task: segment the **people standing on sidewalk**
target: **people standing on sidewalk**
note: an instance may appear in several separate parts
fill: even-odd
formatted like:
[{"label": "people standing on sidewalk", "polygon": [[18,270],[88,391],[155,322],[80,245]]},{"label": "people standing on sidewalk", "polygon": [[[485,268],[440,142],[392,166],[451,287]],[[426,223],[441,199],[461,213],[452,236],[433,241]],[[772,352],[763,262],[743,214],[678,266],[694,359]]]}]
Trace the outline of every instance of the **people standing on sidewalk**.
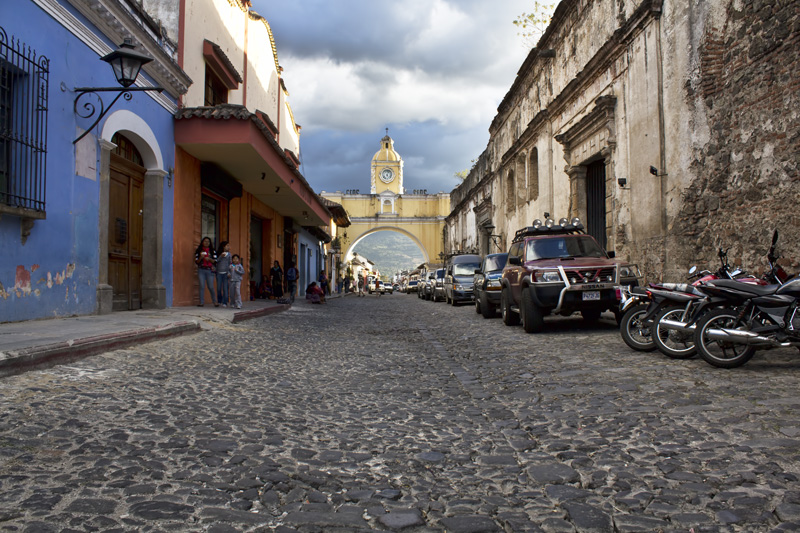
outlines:
[{"label": "people standing on sidewalk", "polygon": [[205,289],[207,287],[215,307],[220,306],[215,298],[214,283],[215,274],[214,270],[217,259],[217,254],[213,247],[213,243],[209,237],[204,237],[195,252],[195,262],[198,267],[199,293],[199,306],[204,306],[204,297]]},{"label": "people standing on sidewalk", "polygon": [[327,275],[326,275],[324,270],[321,270],[319,276],[319,287],[323,290],[326,295],[330,295],[330,291],[328,285],[328,280]]},{"label": "people standing on sidewalk", "polygon": [[296,294],[297,286],[298,272],[293,263],[289,265],[286,272],[287,288],[288,296],[291,302],[294,302]]},{"label": "people standing on sidewalk", "polygon": [[273,267],[271,268],[270,272],[273,295],[277,298],[282,298],[283,294],[283,272],[280,265],[279,261],[276,260]]},{"label": "people standing on sidewalk", "polygon": [[241,284],[245,271],[243,266],[240,262],[240,258],[236,253],[232,257],[232,264],[230,265],[229,272],[232,297],[233,300],[232,305],[237,309],[241,309],[242,305],[241,290]]},{"label": "people standing on sidewalk", "polygon": [[217,303],[222,305],[222,307],[227,307],[229,303],[229,279],[228,272],[231,262],[230,246],[228,241],[221,241],[217,251],[216,275],[217,291]]}]

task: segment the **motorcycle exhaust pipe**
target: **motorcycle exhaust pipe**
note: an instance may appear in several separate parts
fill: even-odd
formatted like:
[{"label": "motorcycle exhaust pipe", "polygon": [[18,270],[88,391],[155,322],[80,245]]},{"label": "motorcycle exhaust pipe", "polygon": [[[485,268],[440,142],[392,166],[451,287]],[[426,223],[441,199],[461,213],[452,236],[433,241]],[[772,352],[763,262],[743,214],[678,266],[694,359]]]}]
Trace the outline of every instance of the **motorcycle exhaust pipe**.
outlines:
[{"label": "motorcycle exhaust pipe", "polygon": [[758,346],[781,347],[787,347],[793,344],[789,342],[782,343],[772,338],[762,336],[752,332],[740,330],[720,329],[712,328],[706,330],[706,334],[710,339],[737,343],[742,344]]},{"label": "motorcycle exhaust pipe", "polygon": [[679,321],[675,320],[666,319],[662,319],[658,324],[669,330],[674,330],[687,332],[691,332],[695,330],[695,324],[688,325],[684,322]]}]

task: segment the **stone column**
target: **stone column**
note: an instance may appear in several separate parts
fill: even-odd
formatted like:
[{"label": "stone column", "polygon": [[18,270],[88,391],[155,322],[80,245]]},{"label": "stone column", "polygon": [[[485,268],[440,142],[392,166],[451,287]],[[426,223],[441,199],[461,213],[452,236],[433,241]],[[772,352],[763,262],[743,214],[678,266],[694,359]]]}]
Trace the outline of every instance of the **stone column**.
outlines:
[{"label": "stone column", "polygon": [[163,181],[168,172],[158,169],[152,169],[145,172],[143,208],[142,304],[142,309],[162,309],[166,307],[166,289],[163,283],[162,269],[163,229]]},{"label": "stone column", "polygon": [[110,165],[110,155],[117,145],[103,139],[97,139],[101,149],[100,158],[98,215],[99,239],[98,276],[96,310],[98,314],[108,314],[112,312],[113,298],[113,287],[108,284],[108,271],[109,207]]},{"label": "stone column", "polygon": [[585,224],[587,215],[586,179],[587,175],[587,167],[580,165],[567,168],[567,173],[569,177],[570,185],[570,209],[569,218],[579,217]]}]

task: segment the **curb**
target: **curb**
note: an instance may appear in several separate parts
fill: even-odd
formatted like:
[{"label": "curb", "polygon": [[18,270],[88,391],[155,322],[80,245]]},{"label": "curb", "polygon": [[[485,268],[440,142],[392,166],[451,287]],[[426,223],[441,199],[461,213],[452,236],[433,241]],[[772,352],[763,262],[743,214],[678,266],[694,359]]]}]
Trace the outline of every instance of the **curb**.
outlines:
[{"label": "curb", "polygon": [[236,323],[251,319],[284,311],[292,306],[288,304],[280,305],[253,310],[245,311],[241,311],[234,313],[231,323]]},{"label": "curb", "polygon": [[66,341],[48,345],[34,347],[6,353],[6,358],[0,361],[0,378],[22,373],[33,368],[46,368],[121,348],[173,337],[196,333],[202,330],[198,321],[182,321],[155,327],[143,328]]}]

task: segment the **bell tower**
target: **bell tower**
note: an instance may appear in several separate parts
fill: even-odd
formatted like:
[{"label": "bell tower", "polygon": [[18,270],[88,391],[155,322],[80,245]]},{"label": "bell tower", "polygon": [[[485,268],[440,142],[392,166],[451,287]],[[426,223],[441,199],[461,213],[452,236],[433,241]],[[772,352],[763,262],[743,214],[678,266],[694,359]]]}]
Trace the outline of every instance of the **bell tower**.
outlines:
[{"label": "bell tower", "polygon": [[394,141],[388,134],[388,129],[387,127],[386,134],[381,140],[381,146],[379,150],[373,157],[371,167],[371,194],[380,194],[388,191],[396,195],[400,195],[404,194],[403,179],[403,161],[399,154],[394,150]]}]

